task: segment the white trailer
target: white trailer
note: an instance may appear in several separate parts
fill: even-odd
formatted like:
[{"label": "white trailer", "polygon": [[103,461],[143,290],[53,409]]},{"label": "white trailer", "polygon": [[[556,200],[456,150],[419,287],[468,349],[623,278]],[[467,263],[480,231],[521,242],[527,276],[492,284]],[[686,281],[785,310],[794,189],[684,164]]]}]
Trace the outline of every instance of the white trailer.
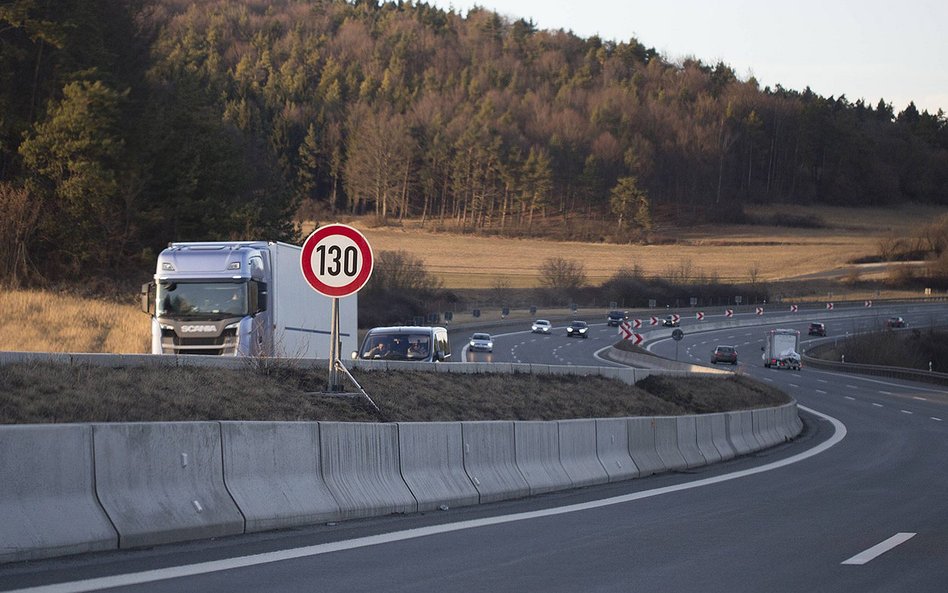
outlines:
[{"label": "white trailer", "polygon": [[762,356],[764,366],[768,368],[787,368],[798,371],[802,366],[800,356],[798,352],[800,332],[792,329],[771,329],[765,336],[765,343]]},{"label": "white trailer", "polygon": [[[142,309],[152,315],[152,354],[191,354],[329,359],[331,326],[331,299],[313,291],[303,276],[300,265],[301,247],[279,242],[249,241],[245,242],[203,242],[173,243],[159,254],[154,281],[142,286]],[[357,294],[339,299],[341,352],[357,349]]]}]

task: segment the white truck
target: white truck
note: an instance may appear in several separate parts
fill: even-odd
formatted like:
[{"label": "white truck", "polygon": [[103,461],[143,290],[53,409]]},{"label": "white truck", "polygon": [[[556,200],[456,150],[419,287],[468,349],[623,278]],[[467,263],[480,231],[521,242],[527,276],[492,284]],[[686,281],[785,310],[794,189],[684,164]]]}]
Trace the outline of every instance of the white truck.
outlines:
[{"label": "white truck", "polygon": [[765,367],[786,368],[798,371],[801,367],[801,358],[798,352],[800,335],[800,331],[789,329],[771,329],[765,336],[762,358]]},{"label": "white truck", "polygon": [[[185,354],[329,359],[331,324],[331,299],[314,291],[306,281],[301,270],[301,247],[280,242],[248,241],[244,242],[194,242],[172,243],[159,254],[154,280],[141,287],[142,310],[152,315],[152,354]],[[357,294],[339,299],[341,353],[357,349]]]}]

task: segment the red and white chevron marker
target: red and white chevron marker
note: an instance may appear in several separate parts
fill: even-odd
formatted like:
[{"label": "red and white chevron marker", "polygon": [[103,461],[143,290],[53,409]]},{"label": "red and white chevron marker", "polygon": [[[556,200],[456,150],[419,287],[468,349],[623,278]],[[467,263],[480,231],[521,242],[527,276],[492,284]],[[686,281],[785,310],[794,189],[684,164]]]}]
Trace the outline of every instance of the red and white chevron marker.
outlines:
[{"label": "red and white chevron marker", "polygon": [[865,303],[865,307],[869,308],[872,307],[872,301],[870,300],[866,300]]},{"label": "red and white chevron marker", "polygon": [[790,308],[790,312],[798,312],[798,305],[791,305]]},{"label": "red and white chevron marker", "polygon": [[633,345],[637,345],[641,344],[644,338],[644,336],[640,334],[634,332],[633,337]]},{"label": "red and white chevron marker", "polygon": [[757,307],[755,311],[756,315],[761,316],[764,314],[764,309],[761,307]]},{"label": "red and white chevron marker", "polygon": [[628,322],[622,322],[619,327],[619,333],[623,340],[629,340],[635,334],[631,330],[630,326]]},{"label": "red and white chevron marker", "polygon": [[704,312],[697,312],[696,315],[696,319],[699,320],[699,321],[704,319]]},{"label": "red and white chevron marker", "polygon": [[729,318],[733,317],[733,310],[731,309],[726,309],[725,313],[725,317]]},{"label": "red and white chevron marker", "polygon": [[643,322],[639,319],[634,319],[632,325],[633,328],[637,329],[641,327],[642,323]]},{"label": "red and white chevron marker", "polygon": [[678,322],[679,322],[681,318],[679,314],[673,314],[673,321],[677,323]]},{"label": "red and white chevron marker", "polygon": [[650,319],[650,325],[658,325],[659,321],[659,320],[657,317],[653,316]]},{"label": "red and white chevron marker", "polygon": [[831,303],[826,303],[826,309],[829,310],[833,310],[834,308],[834,304],[830,302]]}]

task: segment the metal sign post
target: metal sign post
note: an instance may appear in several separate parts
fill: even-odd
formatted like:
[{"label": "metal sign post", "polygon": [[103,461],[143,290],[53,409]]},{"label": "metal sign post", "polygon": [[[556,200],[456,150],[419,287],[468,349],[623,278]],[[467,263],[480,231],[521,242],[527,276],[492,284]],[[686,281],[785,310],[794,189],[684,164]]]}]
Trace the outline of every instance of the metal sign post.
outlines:
[{"label": "metal sign post", "polygon": [[[355,382],[341,360],[339,298],[351,295],[359,291],[371,276],[374,260],[372,251],[364,235],[355,228],[340,224],[331,224],[316,229],[303,243],[301,257],[301,270],[305,279],[314,290],[331,299],[328,391],[343,391],[339,375],[340,371]],[[362,391],[373,406],[377,408],[366,393]]]}]

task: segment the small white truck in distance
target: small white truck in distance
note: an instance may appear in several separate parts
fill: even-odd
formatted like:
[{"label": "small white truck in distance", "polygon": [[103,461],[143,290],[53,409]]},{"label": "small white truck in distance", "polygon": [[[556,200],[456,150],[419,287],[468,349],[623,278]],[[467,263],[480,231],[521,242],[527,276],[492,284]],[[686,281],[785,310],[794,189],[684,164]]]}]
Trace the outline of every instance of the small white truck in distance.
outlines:
[{"label": "small white truck in distance", "polygon": [[762,358],[765,367],[784,368],[799,370],[801,366],[801,358],[798,352],[800,332],[792,329],[771,329],[765,336],[765,344],[762,348]]},{"label": "small white truck in distance", "polygon": [[[152,354],[196,354],[226,356],[252,356],[327,359],[330,353],[331,299],[314,291],[306,281],[301,270],[301,247],[279,242],[249,241],[245,242],[201,242],[173,243],[159,254],[153,282],[143,285],[141,294],[142,310],[152,315]],[[357,294],[339,299],[341,352],[357,349]]]}]

